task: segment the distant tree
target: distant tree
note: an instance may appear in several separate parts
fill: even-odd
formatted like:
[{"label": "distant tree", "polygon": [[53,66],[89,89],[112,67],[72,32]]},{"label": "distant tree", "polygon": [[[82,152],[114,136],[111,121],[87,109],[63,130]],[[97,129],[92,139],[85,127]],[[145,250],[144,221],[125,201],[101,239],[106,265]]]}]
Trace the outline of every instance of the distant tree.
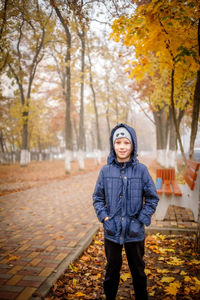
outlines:
[{"label": "distant tree", "polygon": [[189,156],[191,160],[193,158],[194,148],[195,141],[197,133],[199,116],[200,110],[200,19],[199,17],[198,24],[198,30],[197,34],[198,42],[198,53],[199,61],[198,59],[199,64],[199,68],[197,71],[197,78],[195,88],[193,106],[192,115],[191,132],[190,143]]},{"label": "distant tree", "polygon": [[65,164],[65,169],[66,173],[70,172],[71,168],[71,164],[70,164],[72,156],[73,145],[72,140],[72,134],[71,111],[71,39],[72,39],[70,30],[70,25],[71,11],[70,2],[62,1],[58,3],[58,2],[54,0],[50,0],[51,5],[52,5],[61,24],[65,33],[66,52],[65,55],[65,69],[66,67],[65,76],[66,83],[65,92],[66,109],[65,122],[65,139],[66,143]]},{"label": "distant tree", "polygon": [[83,10],[83,5],[85,4],[81,0],[79,4],[78,2],[76,7],[75,14],[75,19],[77,20],[76,25],[76,29],[81,45],[81,62],[80,83],[80,112],[79,133],[79,144],[78,142],[79,151],[78,155],[79,161],[79,165],[80,169],[84,169],[85,168],[84,163],[84,159],[86,147],[85,132],[84,115],[85,117],[84,110],[84,98],[85,76],[85,68],[86,46],[86,36],[88,28],[87,24],[86,11]]},{"label": "distant tree", "polygon": [[31,102],[32,90],[34,80],[37,68],[42,59],[44,54],[43,50],[48,41],[48,34],[52,29],[49,23],[51,12],[47,13],[43,11],[38,1],[33,2],[29,1],[28,3],[16,1],[15,6],[17,10],[16,17],[16,25],[15,30],[8,35],[6,39],[10,38],[8,70],[7,74],[9,77],[14,79],[18,87],[21,103],[21,117],[23,125],[22,128],[22,135],[21,158],[20,162],[21,166],[26,166],[29,161],[28,129],[29,113],[29,107]]},{"label": "distant tree", "polygon": [[9,6],[8,8],[9,2],[9,0],[3,0],[0,7],[0,21],[1,19],[0,28],[0,72],[2,72],[5,67],[7,63],[8,57],[8,50],[6,46],[6,41],[5,37],[7,29],[8,24],[7,17],[8,19],[8,14]]},{"label": "distant tree", "polygon": [[102,149],[102,145],[100,132],[99,115],[97,102],[96,91],[94,85],[93,75],[92,68],[92,63],[91,56],[90,52],[91,52],[88,40],[87,41],[87,52],[89,64],[88,69],[89,67],[89,84],[91,89],[93,102],[95,114],[96,131],[97,135],[97,148],[100,152]]},{"label": "distant tree", "polygon": [[197,36],[197,24],[199,17],[199,3],[197,0],[182,2],[174,0],[172,1],[144,1],[144,4],[139,6],[131,16],[124,16],[115,21],[113,25],[113,32],[112,34],[117,42],[123,36],[123,43],[127,46],[135,46],[136,60],[131,62],[133,67],[130,67],[131,76],[135,76],[137,80],[141,80],[145,74],[153,74],[152,65],[152,53],[156,56],[160,67],[161,73],[166,70],[170,73],[170,103],[168,104],[171,108],[174,126],[181,151],[185,160],[185,156],[180,134],[176,110],[182,107],[182,99],[175,99],[177,82],[180,87],[185,72],[190,72],[191,77],[198,68],[197,55],[198,57],[197,48],[198,41]]}]

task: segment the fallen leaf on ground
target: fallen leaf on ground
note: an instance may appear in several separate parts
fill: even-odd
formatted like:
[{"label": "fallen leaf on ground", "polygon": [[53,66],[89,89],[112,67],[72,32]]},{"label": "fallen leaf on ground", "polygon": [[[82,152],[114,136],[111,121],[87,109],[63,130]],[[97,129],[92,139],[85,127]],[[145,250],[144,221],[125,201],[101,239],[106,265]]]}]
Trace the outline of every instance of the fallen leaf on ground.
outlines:
[{"label": "fallen leaf on ground", "polygon": [[173,277],[162,277],[161,280],[161,282],[164,282],[169,283],[174,281],[176,279]]},{"label": "fallen leaf on ground", "polygon": [[19,256],[17,256],[11,255],[9,254],[7,259],[9,260],[7,261],[13,261],[18,260],[22,257]]},{"label": "fallen leaf on ground", "polygon": [[177,282],[170,283],[170,285],[166,287],[165,286],[165,291],[167,294],[176,296],[178,291],[181,286],[181,283],[176,281]]},{"label": "fallen leaf on ground", "polygon": [[81,292],[77,292],[75,295],[75,296],[80,297],[86,296],[87,295]]},{"label": "fallen leaf on ground", "polygon": [[122,275],[121,273],[120,280],[121,278],[124,282],[125,281],[129,278],[131,278],[131,274],[129,273],[123,273]]},{"label": "fallen leaf on ground", "polygon": [[[191,264],[190,256],[195,261],[199,261],[199,253],[193,253],[195,241],[194,237],[187,237],[183,236],[173,237],[169,236],[165,237],[161,235],[154,236],[148,235],[146,245],[145,258],[146,267],[145,271],[148,277],[148,291],[153,300],[177,300],[175,299],[199,300],[200,283],[199,278],[193,275],[199,273],[199,264]],[[106,258],[105,260],[103,229],[100,229],[93,242],[84,252],[82,256],[90,259],[81,260],[81,257],[74,262],[70,264],[64,275],[57,282],[56,290],[52,288],[47,296],[53,300],[62,299],[67,299],[72,300],[76,298],[83,300],[105,299],[103,288],[103,283],[105,274]],[[121,278],[117,297],[124,300],[133,298],[133,290],[132,281],[125,252],[126,251],[122,251],[123,261],[121,273]],[[157,245],[157,248],[166,249],[174,249],[175,253],[171,259],[171,251],[163,251],[156,253],[148,247]],[[191,280],[184,280],[187,275]],[[83,296],[80,294],[86,294]]]}]

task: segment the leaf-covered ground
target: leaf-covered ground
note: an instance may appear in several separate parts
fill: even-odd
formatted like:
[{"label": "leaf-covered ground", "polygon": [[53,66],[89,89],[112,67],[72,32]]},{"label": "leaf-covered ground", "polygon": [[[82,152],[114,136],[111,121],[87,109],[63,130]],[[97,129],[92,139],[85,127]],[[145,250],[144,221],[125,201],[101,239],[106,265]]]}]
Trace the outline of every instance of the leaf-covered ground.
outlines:
[{"label": "leaf-covered ground", "polygon": [[71,162],[71,170],[70,174],[65,174],[65,164],[63,160],[48,161],[44,161],[40,162],[33,161],[25,167],[20,167],[19,163],[7,165],[0,165],[0,196],[28,189],[34,186],[39,186],[53,180],[61,180],[75,175],[82,174],[96,170],[100,169],[101,166],[105,163],[105,159],[102,159],[101,165],[98,165],[95,159],[89,158],[85,160],[85,170],[80,170],[79,167],[78,161],[75,160]]},{"label": "leaf-covered ground", "polygon": [[[65,173],[65,164],[64,160],[44,161],[39,162],[37,161],[33,161],[25,167],[21,167],[19,163],[6,165],[0,165],[0,196],[15,192],[29,189],[32,187],[39,186],[47,183],[53,180],[62,180],[69,177],[82,174],[93,171],[98,170],[106,163],[106,158],[102,158],[101,164],[99,166],[95,158],[86,158],[85,161],[85,169],[80,171],[79,166],[77,159],[71,162],[71,172],[68,174]],[[158,166],[157,162],[151,157],[145,156],[147,157],[142,157],[141,162],[145,163],[149,168],[149,170],[155,181],[155,173]]]},{"label": "leaf-covered ground", "polygon": [[[177,299],[199,299],[200,291],[200,256],[194,252],[194,237],[190,236],[166,236],[159,234],[154,235],[148,235],[146,238],[146,251],[145,256],[146,268],[146,272],[148,279],[148,285],[149,299]],[[105,263],[103,233],[101,229],[94,239],[93,242],[78,260],[70,264],[64,275],[59,278],[50,291],[45,300],[60,299],[105,299],[102,288],[105,271],[104,273]],[[117,299],[134,299],[134,293],[126,258],[123,251],[123,267],[122,265],[120,284]]]}]

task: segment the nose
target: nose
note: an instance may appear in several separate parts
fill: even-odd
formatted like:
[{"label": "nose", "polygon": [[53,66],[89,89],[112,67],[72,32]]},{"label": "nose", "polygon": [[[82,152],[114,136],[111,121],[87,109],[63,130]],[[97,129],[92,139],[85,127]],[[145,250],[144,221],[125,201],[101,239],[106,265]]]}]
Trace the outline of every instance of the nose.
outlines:
[{"label": "nose", "polygon": [[124,149],[124,145],[123,143],[120,145],[120,149]]}]

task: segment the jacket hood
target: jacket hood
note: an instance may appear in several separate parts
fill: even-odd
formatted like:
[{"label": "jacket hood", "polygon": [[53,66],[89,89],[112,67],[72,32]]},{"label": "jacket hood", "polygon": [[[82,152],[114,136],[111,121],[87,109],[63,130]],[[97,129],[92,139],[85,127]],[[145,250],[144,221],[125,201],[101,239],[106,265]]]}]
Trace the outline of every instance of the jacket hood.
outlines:
[{"label": "jacket hood", "polygon": [[110,137],[110,153],[108,157],[107,162],[108,164],[112,164],[114,160],[115,162],[116,157],[113,144],[113,136],[115,131],[120,127],[125,127],[127,129],[131,136],[133,144],[134,145],[133,150],[131,154],[131,160],[133,163],[137,163],[138,162],[137,157],[137,139],[135,131],[133,128],[123,123],[117,125],[112,129]]}]

